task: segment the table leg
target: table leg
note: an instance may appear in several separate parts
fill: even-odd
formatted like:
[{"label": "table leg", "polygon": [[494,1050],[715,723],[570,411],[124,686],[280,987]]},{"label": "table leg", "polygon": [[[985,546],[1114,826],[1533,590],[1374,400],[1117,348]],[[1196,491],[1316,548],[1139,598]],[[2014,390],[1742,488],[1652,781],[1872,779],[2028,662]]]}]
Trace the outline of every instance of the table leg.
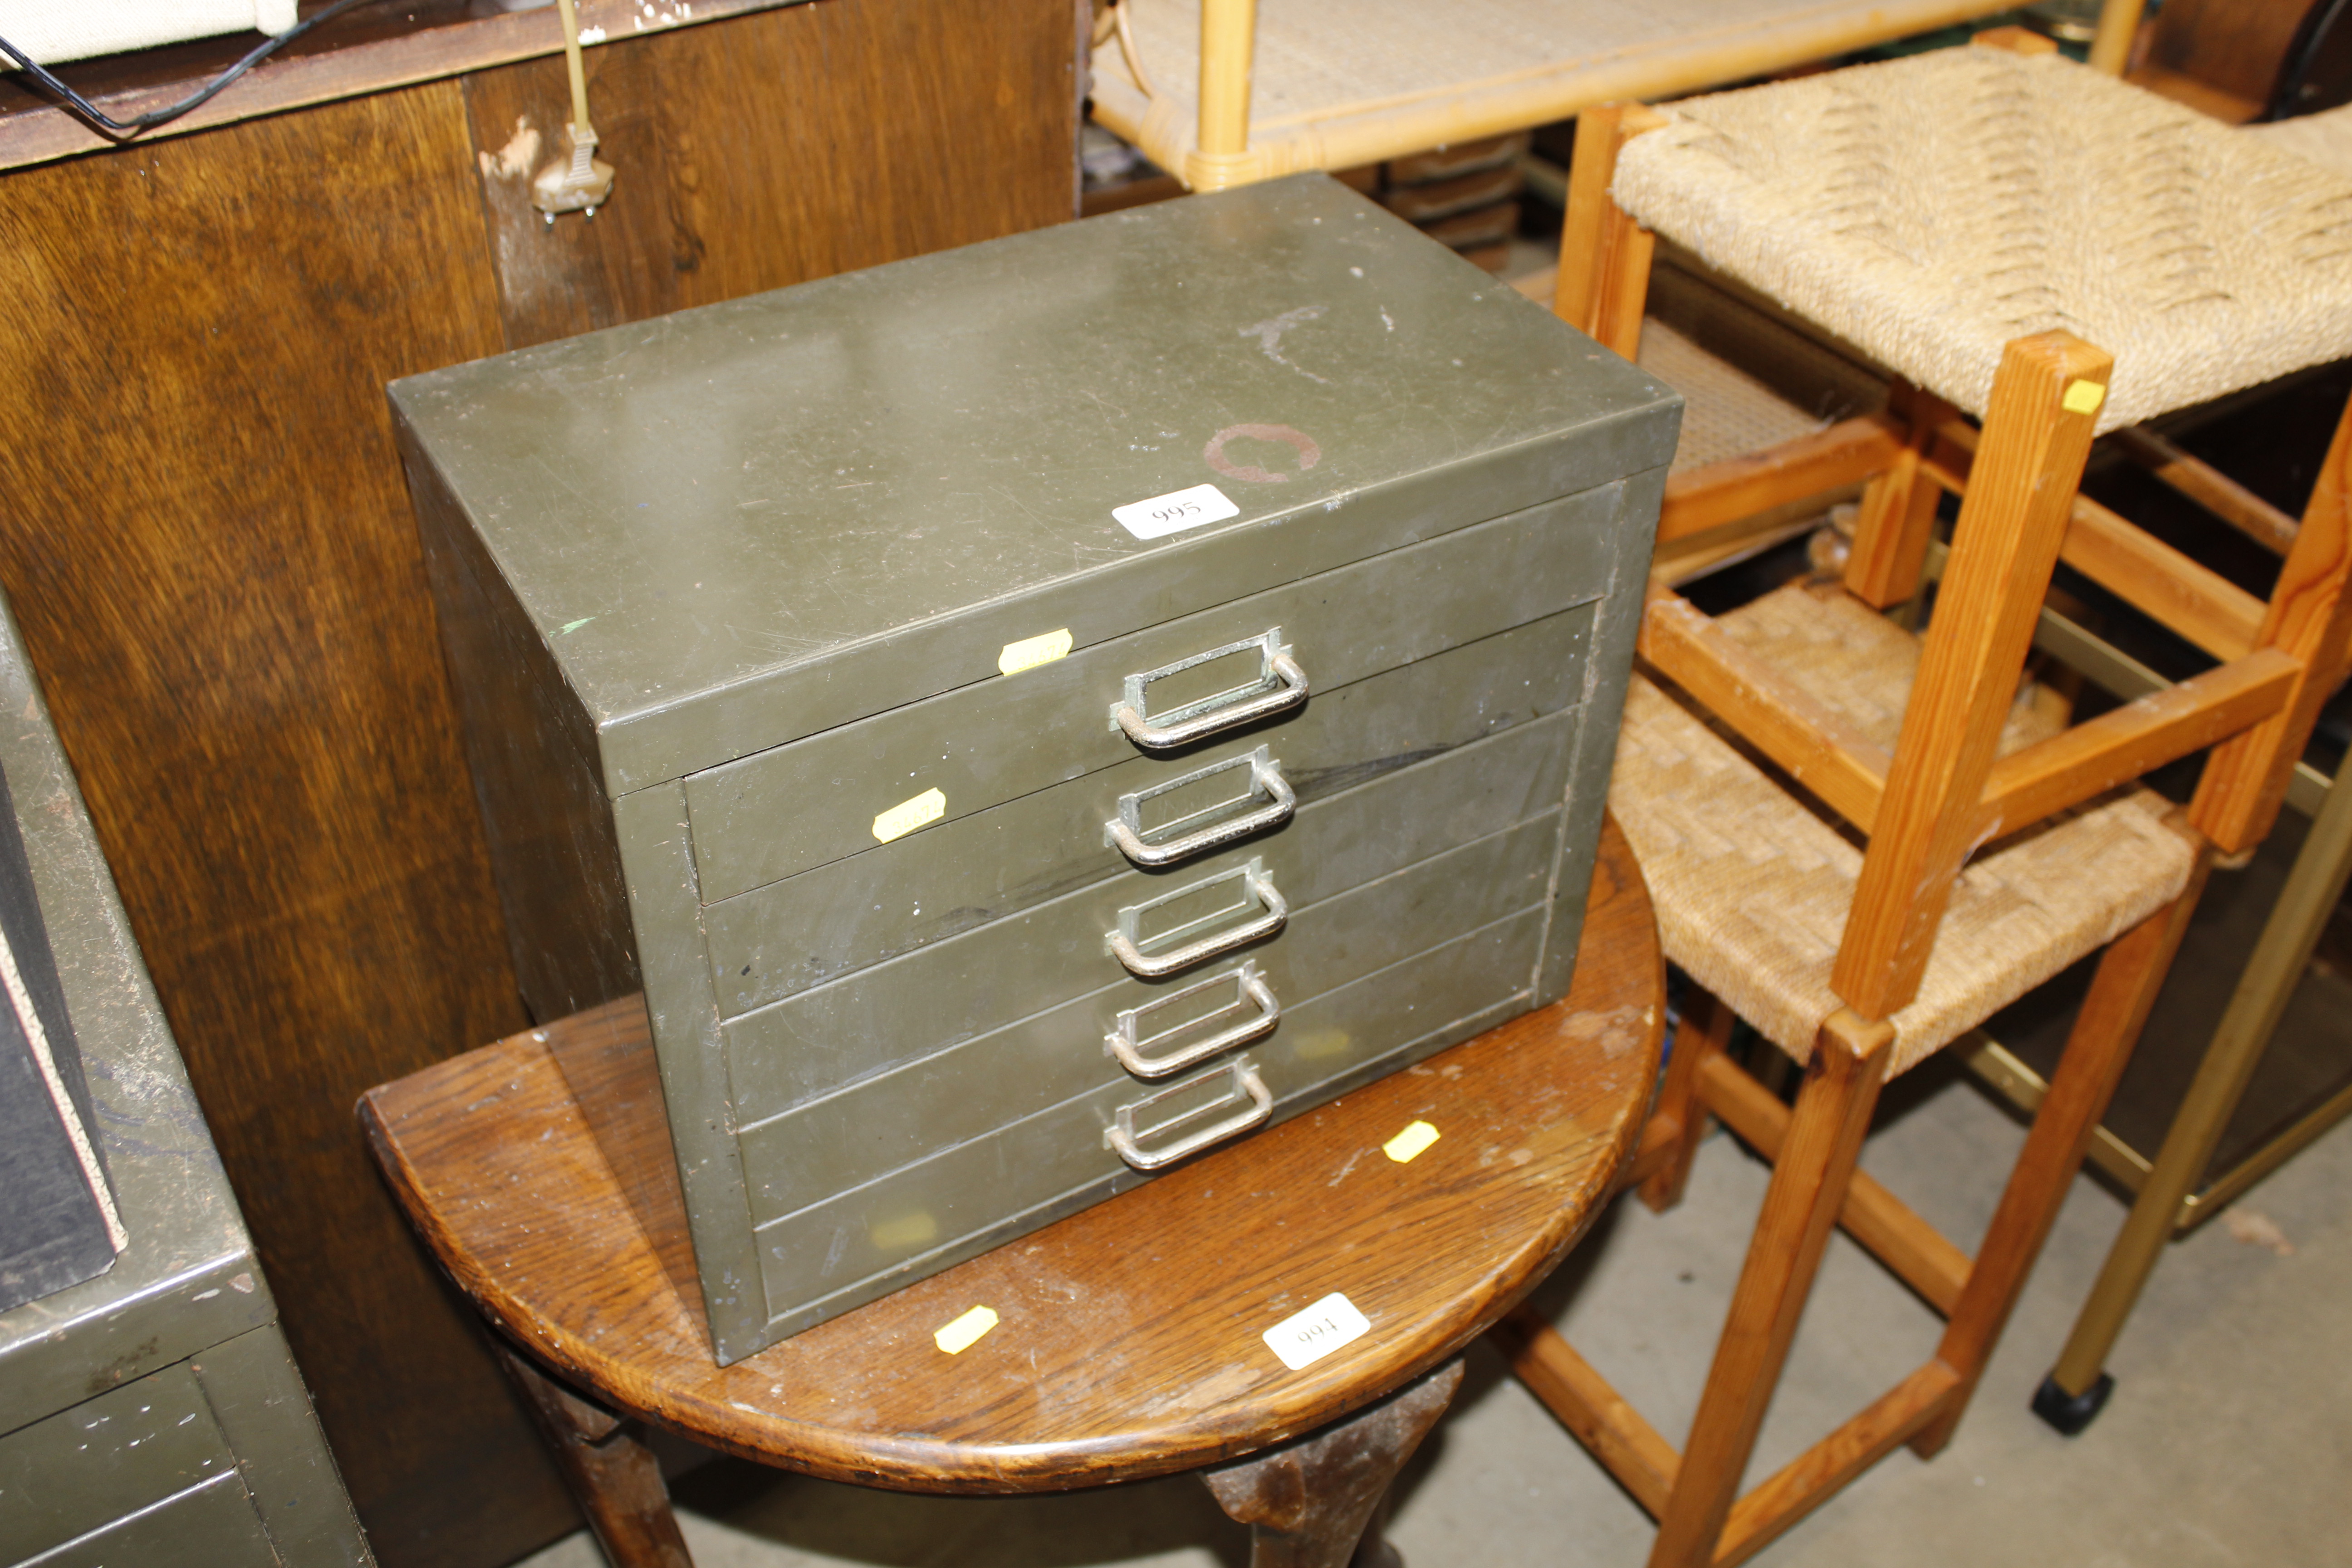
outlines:
[{"label": "table leg", "polygon": [[1252,1528],[1252,1568],[1402,1568],[1402,1559],[1382,1535],[1389,1489],[1397,1474],[1445,1409],[1463,1378],[1463,1363],[1457,1357],[1379,1403],[1294,1442],[1199,1472],[1221,1507],[1230,1517]]},{"label": "table leg", "polygon": [[656,1458],[644,1440],[641,1424],[608,1411],[546,1375],[525,1358],[499,1342],[495,1348],[503,1366],[523,1394],[526,1407],[551,1449],[565,1481],[612,1568],[694,1568]]}]

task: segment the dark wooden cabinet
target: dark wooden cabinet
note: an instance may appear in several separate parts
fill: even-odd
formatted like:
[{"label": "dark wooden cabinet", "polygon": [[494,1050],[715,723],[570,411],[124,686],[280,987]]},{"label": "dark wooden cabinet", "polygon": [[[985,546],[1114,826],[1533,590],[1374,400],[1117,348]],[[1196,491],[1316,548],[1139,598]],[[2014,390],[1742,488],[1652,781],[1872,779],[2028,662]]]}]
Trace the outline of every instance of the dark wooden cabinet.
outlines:
[{"label": "dark wooden cabinet", "polygon": [[1067,0],[815,0],[617,42],[590,52],[592,101],[619,181],[606,208],[550,226],[527,206],[509,150],[560,125],[567,106],[561,59],[532,58],[0,174],[0,570],[173,1027],[282,1307],[285,1327],[382,1562],[459,1568],[504,1563],[571,1527],[572,1510],[488,1356],[380,1189],[351,1114],[359,1092],[524,1024],[382,391],[391,379],[580,331],[1063,220],[1074,207],[1078,16]]}]

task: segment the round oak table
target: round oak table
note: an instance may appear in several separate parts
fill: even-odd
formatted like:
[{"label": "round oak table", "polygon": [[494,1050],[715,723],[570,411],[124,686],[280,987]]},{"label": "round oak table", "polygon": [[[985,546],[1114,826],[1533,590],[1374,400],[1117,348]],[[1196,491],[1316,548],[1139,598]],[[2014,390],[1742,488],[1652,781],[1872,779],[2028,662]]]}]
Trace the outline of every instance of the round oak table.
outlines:
[{"label": "round oak table", "polygon": [[[1224,1511],[1253,1528],[1255,1568],[1395,1564],[1379,1525],[1389,1484],[1459,1384],[1459,1353],[1564,1257],[1616,1184],[1647,1110],[1663,1028],[1663,973],[1651,908],[1633,858],[1612,824],[1605,826],[1570,995],[1157,1179],[723,1368],[712,1361],[666,1158],[643,1009],[635,997],[498,1042],[368,1093],[360,1114],[394,1191],[445,1268],[482,1313],[609,1559],[623,1568],[686,1568],[690,1562],[641,1425],[647,1422],[739,1457],[842,1481],[908,1490],[977,1493],[1056,1490],[1198,1469]],[[1294,1370],[1264,1335],[1296,1316],[1324,1326],[1309,1342],[1345,1341]],[[1407,1160],[1397,1135],[1418,1121],[1437,1134]],[[946,1329],[995,1320],[969,1344]]]}]

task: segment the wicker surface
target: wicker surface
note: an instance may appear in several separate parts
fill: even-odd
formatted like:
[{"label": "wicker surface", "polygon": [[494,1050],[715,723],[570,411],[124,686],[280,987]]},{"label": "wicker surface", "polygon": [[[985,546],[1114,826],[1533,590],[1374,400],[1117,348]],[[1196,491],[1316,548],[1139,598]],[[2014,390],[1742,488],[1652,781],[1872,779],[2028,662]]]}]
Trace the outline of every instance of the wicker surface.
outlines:
[{"label": "wicker surface", "polygon": [[[1651,882],[1666,955],[1800,1062],[1808,1060],[1819,1024],[1839,1005],[1828,979],[1861,866],[1862,851],[1655,686],[1637,677],[1630,689],[1610,801]],[[2192,856],[2187,842],[2160,822],[2169,805],[2146,790],[2131,790],[1996,847],[1970,863],[1948,908],[1918,998],[1896,1014],[1892,1073],[1906,1070],[1982,1019],[2169,901],[2184,888]],[[1722,618],[1721,623],[1884,744],[1892,744],[1916,656],[1914,639],[1843,595],[1790,587]],[[2022,699],[2003,742],[2005,750],[2046,733]]]},{"label": "wicker surface", "polygon": [[[1349,166],[1568,117],[1596,102],[1684,93],[2002,9],[2006,0],[1260,0],[1254,64],[1251,146],[1265,154],[1265,174]],[[1156,98],[1143,90],[1115,42],[1095,50],[1093,96],[1097,119],[1176,173],[1197,142],[1200,12],[1198,0],[1134,0],[1131,27]]]},{"label": "wicker surface", "polygon": [[1657,321],[1645,321],[1638,354],[1639,366],[1683,395],[1687,403],[1671,471],[1675,472],[1752,452],[1817,431],[1828,422],[1809,416],[1757,378],[1710,353]]},{"label": "wicker surface", "polygon": [[2352,178],[2352,104],[2327,111],[2284,121],[2242,127],[2241,133],[2252,136],[2269,147],[2292,153],[2344,176]]},{"label": "wicker surface", "polygon": [[2063,58],[1968,47],[1685,101],[1665,129],[1633,140],[1621,158],[1613,192],[1633,216],[1959,406],[1981,414],[2003,343],[2019,336],[2064,328],[2116,354],[2116,371],[2099,428],[2129,425],[2352,352],[2352,181]]}]

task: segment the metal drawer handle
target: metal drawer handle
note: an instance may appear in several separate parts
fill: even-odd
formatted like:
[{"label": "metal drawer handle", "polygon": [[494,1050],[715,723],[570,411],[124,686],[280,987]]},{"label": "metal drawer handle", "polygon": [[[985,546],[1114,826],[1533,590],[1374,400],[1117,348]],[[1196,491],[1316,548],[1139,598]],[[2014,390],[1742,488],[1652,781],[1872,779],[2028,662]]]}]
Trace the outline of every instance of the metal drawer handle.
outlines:
[{"label": "metal drawer handle", "polygon": [[[1282,642],[1278,626],[1261,635],[1203,652],[1152,671],[1125,676],[1123,700],[1110,706],[1110,722],[1138,745],[1151,750],[1170,750],[1303,704],[1310,695],[1307,677]],[[1259,675],[1250,682],[1180,706],[1152,719],[1146,716],[1145,689],[1153,682],[1255,647],[1261,653]]]},{"label": "metal drawer handle", "polygon": [[[1160,978],[1271,935],[1284,928],[1288,908],[1258,859],[1254,858],[1244,866],[1119,911],[1118,928],[1106,933],[1106,946],[1133,975],[1147,979]],[[1160,955],[1146,956],[1136,940],[1141,916],[1150,910],[1228,879],[1240,879],[1245,891],[1264,907],[1264,914],[1239,926],[1186,944]],[[1178,930],[1194,930],[1206,920]]]},{"label": "metal drawer handle", "polygon": [[[1268,746],[1261,745],[1252,752],[1224,760],[1147,789],[1120,795],[1118,816],[1105,824],[1105,842],[1117,845],[1135,865],[1162,867],[1249,836],[1263,828],[1286,822],[1296,811],[1296,795],[1280,773],[1278,760],[1271,759]],[[1140,813],[1144,802],[1197,783],[1216,773],[1244,767],[1250,771],[1250,792],[1268,796],[1266,805],[1241,816],[1216,822],[1165,842],[1152,844],[1143,839]],[[1229,801],[1161,826],[1160,831],[1181,827],[1233,804]]]},{"label": "metal drawer handle", "polygon": [[[1129,1073],[1149,1079],[1163,1078],[1271,1033],[1279,1022],[1280,1007],[1275,995],[1253,960],[1245,962],[1239,969],[1214,975],[1117,1015],[1116,1027],[1105,1037],[1105,1048]],[[1235,984],[1234,999],[1229,1005],[1139,1040],[1140,1023],[1148,1015],[1229,983]],[[1146,1056],[1144,1048],[1251,1005],[1258,1010],[1255,1016],[1165,1057]]]},{"label": "metal drawer handle", "polygon": [[[1187,1136],[1162,1149],[1147,1151],[1139,1146],[1134,1123],[1137,1113],[1207,1080],[1208,1074],[1169,1087],[1131,1104],[1118,1108],[1116,1123],[1105,1131],[1105,1142],[1133,1168],[1148,1172],[1163,1168],[1220,1142],[1259,1126],[1270,1119],[1273,1097],[1254,1067],[1244,1057],[1221,1069],[1231,1075],[1230,1100],[1247,1099],[1249,1108]],[[1195,1110],[1166,1125],[1177,1125],[1201,1112]]]}]

